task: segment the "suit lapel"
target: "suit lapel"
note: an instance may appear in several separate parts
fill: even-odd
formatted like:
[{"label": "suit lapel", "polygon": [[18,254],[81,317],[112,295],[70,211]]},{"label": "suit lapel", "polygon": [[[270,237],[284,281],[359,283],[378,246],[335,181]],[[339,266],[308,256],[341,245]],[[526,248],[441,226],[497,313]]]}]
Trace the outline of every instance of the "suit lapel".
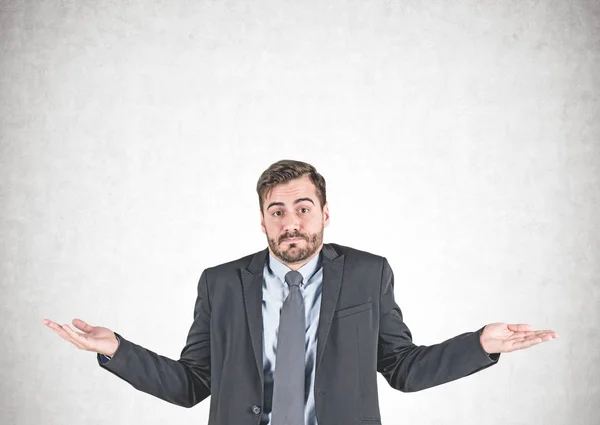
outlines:
[{"label": "suit lapel", "polygon": [[[241,270],[242,283],[244,295],[245,310],[256,363],[262,385],[264,386],[263,353],[263,341],[262,300],[263,274],[265,262],[268,254],[268,248],[255,254],[248,268]],[[331,326],[341,287],[345,255],[338,255],[331,244],[324,244],[322,250],[322,257],[323,277],[321,303],[317,336],[317,355],[316,368],[317,372],[321,361]]]},{"label": "suit lapel", "polygon": [[342,280],[345,255],[339,256],[331,244],[323,244],[323,277],[321,303],[317,336],[317,357],[315,370],[318,371],[330,330],[334,312],[336,307],[339,296]]},{"label": "suit lapel", "polygon": [[255,254],[250,264],[247,269],[241,269],[242,284],[244,293],[245,310],[254,354],[261,382],[261,389],[264,385],[264,373],[262,361],[263,336],[262,305],[262,293],[264,265],[268,254],[268,248]]}]

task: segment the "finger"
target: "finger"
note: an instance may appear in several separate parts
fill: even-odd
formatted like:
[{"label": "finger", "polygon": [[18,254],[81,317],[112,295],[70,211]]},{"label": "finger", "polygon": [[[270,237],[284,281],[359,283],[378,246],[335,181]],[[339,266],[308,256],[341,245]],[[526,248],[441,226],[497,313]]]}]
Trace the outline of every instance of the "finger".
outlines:
[{"label": "finger", "polygon": [[534,345],[536,345],[542,342],[541,338],[534,337],[533,338],[521,341],[515,341],[511,346],[511,351],[513,351],[528,348]]},{"label": "finger", "polygon": [[542,338],[550,337],[550,339],[552,339],[558,337],[558,335],[555,331],[549,330],[545,330],[541,331],[537,331],[535,334],[535,336]]},{"label": "finger", "polygon": [[57,326],[61,326],[58,323],[48,319],[44,319],[42,323],[48,327]]},{"label": "finger", "polygon": [[84,331],[82,332],[88,333],[92,332],[92,331],[94,327],[81,320],[76,318],[72,322],[74,326],[80,330]]},{"label": "finger", "polygon": [[544,341],[547,341],[558,337],[558,335],[554,332],[547,332],[537,336],[540,338]]},{"label": "finger", "polygon": [[47,324],[47,326],[64,339],[69,340],[70,340],[70,338],[63,328],[62,327],[62,326],[55,322],[49,321]]},{"label": "finger", "polygon": [[57,323],[53,322],[50,322],[47,326],[50,328],[58,335],[63,339],[73,344],[79,348],[80,348],[75,342],[73,339],[62,326]]},{"label": "finger", "polygon": [[508,324],[507,326],[510,331],[517,332],[529,331],[531,330],[531,326],[528,324]]},{"label": "finger", "polygon": [[64,325],[63,324],[63,329],[64,329],[66,334],[69,336],[69,340],[73,345],[79,349],[84,350],[86,350],[86,348],[76,339],[77,338],[72,336],[72,331],[68,331],[66,330]]},{"label": "finger", "polygon": [[557,334],[553,331],[549,330],[537,330],[535,331],[515,332],[514,334],[507,338],[507,340],[517,340],[527,338],[533,336],[541,336],[546,335],[548,334],[553,335]]},{"label": "finger", "polygon": [[64,327],[63,328],[70,337],[72,342],[79,348],[83,349],[87,349],[88,343],[87,338],[86,336],[75,331],[69,327],[70,326],[66,324],[62,326]]},{"label": "finger", "polygon": [[61,328],[65,335],[65,339],[70,342],[76,347],[80,349],[85,349],[73,335],[73,331],[69,328],[68,329],[68,325],[62,325]]},{"label": "finger", "polygon": [[540,331],[537,335],[533,335],[525,338],[521,340],[513,340],[511,346],[511,350],[515,350],[527,348],[550,340],[555,338],[552,331],[548,333],[544,331]]}]

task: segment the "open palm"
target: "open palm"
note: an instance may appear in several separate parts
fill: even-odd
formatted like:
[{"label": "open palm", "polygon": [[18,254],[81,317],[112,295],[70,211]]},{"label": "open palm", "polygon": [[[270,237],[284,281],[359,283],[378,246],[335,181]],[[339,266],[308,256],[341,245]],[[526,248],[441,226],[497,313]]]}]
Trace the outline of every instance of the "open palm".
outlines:
[{"label": "open palm", "polygon": [[528,348],[532,346],[558,337],[558,334],[552,330],[532,330],[528,324],[517,324],[493,323],[485,326],[480,337],[481,345],[487,353],[503,353]]},{"label": "open palm", "polygon": [[75,331],[68,324],[62,325],[44,318],[43,323],[62,338],[70,342],[78,348],[82,350],[91,351],[107,355],[112,356],[118,347],[118,341],[114,332],[107,328],[98,326],[92,326],[79,319],[74,319],[72,323],[75,327],[84,333]]}]

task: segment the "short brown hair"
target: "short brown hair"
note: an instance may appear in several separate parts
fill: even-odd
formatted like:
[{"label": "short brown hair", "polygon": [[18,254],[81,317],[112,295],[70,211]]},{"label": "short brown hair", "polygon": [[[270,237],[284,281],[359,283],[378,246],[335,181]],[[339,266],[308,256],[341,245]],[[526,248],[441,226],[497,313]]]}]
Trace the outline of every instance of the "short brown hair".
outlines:
[{"label": "short brown hair", "polygon": [[316,188],[316,193],[321,204],[322,209],[326,202],[326,185],[324,177],[318,173],[315,167],[310,164],[304,162],[293,160],[280,160],[270,165],[261,175],[257,183],[256,189],[258,194],[261,213],[264,213],[263,208],[263,204],[265,199],[273,188],[278,185],[308,175],[310,179]]}]

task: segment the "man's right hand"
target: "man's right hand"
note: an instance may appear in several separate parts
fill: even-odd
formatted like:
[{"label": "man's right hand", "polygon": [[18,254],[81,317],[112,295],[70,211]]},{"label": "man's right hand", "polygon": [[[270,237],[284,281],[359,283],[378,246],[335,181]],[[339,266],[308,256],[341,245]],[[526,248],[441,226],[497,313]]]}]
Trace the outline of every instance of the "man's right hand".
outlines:
[{"label": "man's right hand", "polygon": [[117,350],[119,343],[114,332],[107,328],[96,326],[91,326],[79,319],[74,319],[72,323],[78,329],[85,333],[76,332],[68,324],[62,325],[44,318],[43,324],[51,329],[63,339],[70,342],[78,348],[82,350],[90,351],[106,355],[112,357]]}]

